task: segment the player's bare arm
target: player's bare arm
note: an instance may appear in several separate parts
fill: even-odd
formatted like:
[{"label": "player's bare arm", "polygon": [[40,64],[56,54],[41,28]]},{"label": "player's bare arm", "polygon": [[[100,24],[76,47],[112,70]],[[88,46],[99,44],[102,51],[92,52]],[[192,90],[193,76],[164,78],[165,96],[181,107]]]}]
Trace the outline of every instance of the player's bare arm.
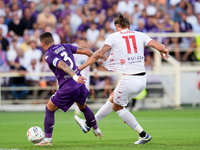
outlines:
[{"label": "player's bare arm", "polygon": [[169,51],[167,49],[166,50],[164,45],[159,43],[154,40],[153,40],[149,42],[148,46],[151,47],[155,48],[156,49],[160,52],[162,58],[167,59],[169,58],[168,53],[169,55]]},{"label": "player's bare arm", "polygon": [[97,60],[103,56],[110,48],[110,46],[106,44],[104,44],[102,48],[98,50],[94,53],[94,56]]},{"label": "player's bare arm", "polygon": [[62,60],[58,62],[58,68],[61,69],[72,77],[73,77],[73,78],[76,82],[84,84],[85,83],[87,82],[85,82],[86,78],[81,76],[77,76],[75,72],[63,61]]},{"label": "player's bare arm", "polygon": [[88,66],[94,63],[102,57],[110,48],[110,46],[105,44],[104,46],[103,44],[103,47],[95,52],[83,65],[79,66],[79,70],[82,70]]},{"label": "player's bare arm", "polygon": [[78,47],[76,53],[79,54],[84,54],[88,56],[89,57],[93,55],[93,53],[90,49]]}]

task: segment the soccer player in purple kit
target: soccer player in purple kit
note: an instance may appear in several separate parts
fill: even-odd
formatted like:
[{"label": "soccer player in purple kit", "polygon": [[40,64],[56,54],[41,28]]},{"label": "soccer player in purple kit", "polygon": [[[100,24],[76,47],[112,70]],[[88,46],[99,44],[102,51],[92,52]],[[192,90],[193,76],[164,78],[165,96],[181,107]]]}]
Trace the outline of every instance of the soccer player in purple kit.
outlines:
[{"label": "soccer player in purple kit", "polygon": [[75,101],[79,108],[83,112],[86,120],[87,125],[83,127],[79,124],[84,132],[87,132],[93,126],[93,133],[99,138],[104,137],[100,129],[99,129],[93,113],[90,108],[86,104],[86,99],[89,93],[84,83],[86,83],[86,78],[81,76],[80,72],[77,67],[74,60],[73,54],[75,53],[80,54],[84,54],[90,57],[93,54],[91,50],[84,48],[77,47],[70,44],[59,44],[55,45],[51,32],[45,32],[40,35],[40,41],[43,48],[46,52],[45,59],[49,67],[55,75],[58,81],[59,89],[51,97],[46,107],[44,122],[45,138],[42,142],[34,145],[39,146],[45,146],[52,145],[52,137],[53,127],[55,119],[54,114],[57,109],[61,109],[65,112],[72,106]]}]

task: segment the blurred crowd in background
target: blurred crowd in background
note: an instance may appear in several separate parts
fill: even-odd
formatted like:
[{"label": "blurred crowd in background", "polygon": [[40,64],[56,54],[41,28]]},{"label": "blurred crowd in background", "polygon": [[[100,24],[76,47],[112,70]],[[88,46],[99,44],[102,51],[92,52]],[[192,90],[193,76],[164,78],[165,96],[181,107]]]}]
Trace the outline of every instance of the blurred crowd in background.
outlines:
[{"label": "blurred crowd in background", "polygon": [[[63,43],[73,43],[81,47],[86,47],[94,51],[98,50],[103,44],[107,36],[115,31],[114,20],[120,12],[121,13],[130,20],[130,30],[134,30],[147,33],[172,32],[178,33],[185,32],[189,32],[200,33],[200,0],[0,0],[0,72],[17,72],[21,74],[22,78],[7,78],[2,81],[2,85],[8,85],[12,87],[28,85],[29,86],[39,86],[41,80],[45,80],[47,85],[52,86],[56,86],[56,79],[53,77],[41,77],[37,76],[23,77],[28,72],[50,72],[50,71],[44,59],[45,54],[41,47],[39,39],[40,34],[45,31],[48,31],[52,33],[56,44]],[[200,45],[199,37],[173,37],[171,38],[162,38],[162,43],[170,50],[172,55],[180,62],[189,61],[195,61],[200,59],[198,53],[195,53]],[[96,76],[92,77],[90,83],[93,85],[97,84],[112,85],[110,77],[100,77]],[[153,65],[153,56],[149,49],[145,48],[146,65],[147,69],[152,69]],[[28,93],[27,89],[19,93],[14,90],[12,92],[14,99],[20,99]],[[105,68],[97,65],[96,67],[91,67],[91,72],[95,68],[104,72]],[[107,95],[111,93],[111,90],[105,90],[103,93],[103,97],[107,97]],[[37,99],[38,94],[37,92],[32,95]],[[92,97],[96,97],[94,90],[93,93]],[[55,90],[51,90],[52,94]]]}]

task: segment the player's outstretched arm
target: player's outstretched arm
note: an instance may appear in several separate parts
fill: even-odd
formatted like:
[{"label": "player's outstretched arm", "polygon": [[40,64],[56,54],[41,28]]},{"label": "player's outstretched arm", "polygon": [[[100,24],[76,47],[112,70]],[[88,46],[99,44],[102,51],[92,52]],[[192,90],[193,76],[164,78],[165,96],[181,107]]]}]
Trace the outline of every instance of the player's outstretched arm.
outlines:
[{"label": "player's outstretched arm", "polygon": [[79,54],[83,54],[88,56],[89,57],[93,55],[93,52],[90,50],[86,48],[84,48],[78,47],[76,53]]},{"label": "player's outstretched arm", "polygon": [[86,83],[85,79],[86,81],[86,78],[81,76],[77,76],[76,74],[64,61],[60,60],[58,63],[57,67],[60,69],[61,69],[72,77],[76,82],[84,84],[85,83]]},{"label": "player's outstretched arm", "polygon": [[110,48],[110,46],[105,44],[104,44],[102,48],[98,50],[89,58],[88,59],[85,63],[78,67],[80,71],[87,67],[88,66],[94,63],[102,57],[104,53],[108,51]]},{"label": "player's outstretched arm", "polygon": [[167,49],[166,50],[164,45],[159,43],[154,40],[153,40],[149,42],[148,46],[151,47],[155,48],[156,49],[160,52],[162,58],[167,59],[169,58],[169,52]]}]

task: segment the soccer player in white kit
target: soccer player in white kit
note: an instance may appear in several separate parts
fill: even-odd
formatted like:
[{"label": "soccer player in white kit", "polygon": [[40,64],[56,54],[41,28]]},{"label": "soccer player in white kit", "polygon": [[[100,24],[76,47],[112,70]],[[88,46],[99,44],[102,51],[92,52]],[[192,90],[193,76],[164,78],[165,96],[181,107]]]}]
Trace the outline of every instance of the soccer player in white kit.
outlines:
[{"label": "soccer player in white kit", "polygon": [[[165,47],[165,46],[155,41],[148,36],[144,33],[129,30],[129,20],[120,14],[115,20],[115,26],[117,32],[109,35],[104,44],[102,48],[95,52],[84,64],[79,67],[79,70],[82,70],[89,65],[95,62],[100,60],[104,53],[111,49],[111,53],[107,60],[101,64],[109,70],[120,72],[123,74],[117,86],[114,91],[110,96],[107,101],[100,109],[95,116],[96,120],[99,121],[109,114],[114,110],[122,119],[125,123],[133,129],[138,132],[139,136],[139,140],[133,144],[144,144],[152,139],[151,135],[145,132],[143,128],[138,123],[135,118],[125,107],[128,103],[130,99],[135,97],[143,91],[146,86],[146,77],[144,61],[144,46],[152,47],[156,49],[160,52],[162,58],[168,58],[169,51]],[[82,119],[78,118],[78,120],[82,126],[88,125],[83,123]]]}]

